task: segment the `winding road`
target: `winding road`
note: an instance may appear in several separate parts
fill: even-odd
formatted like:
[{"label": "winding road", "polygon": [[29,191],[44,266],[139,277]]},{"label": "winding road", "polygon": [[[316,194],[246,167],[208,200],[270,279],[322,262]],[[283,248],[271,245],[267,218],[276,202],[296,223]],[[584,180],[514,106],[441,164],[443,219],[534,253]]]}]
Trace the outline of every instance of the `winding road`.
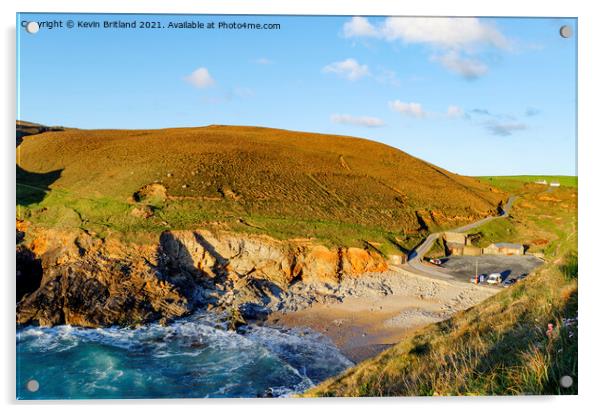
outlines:
[{"label": "winding road", "polygon": [[[441,279],[453,280],[454,278],[445,268],[437,267],[423,263],[424,256],[432,247],[435,242],[442,236],[443,232],[429,234],[427,238],[409,254],[407,262],[400,267],[416,274],[434,277]],[[513,195],[508,200],[500,215],[494,216],[490,216],[458,228],[448,230],[448,232],[465,232],[480,226],[488,222],[493,220],[507,217],[514,201],[517,197]]]}]

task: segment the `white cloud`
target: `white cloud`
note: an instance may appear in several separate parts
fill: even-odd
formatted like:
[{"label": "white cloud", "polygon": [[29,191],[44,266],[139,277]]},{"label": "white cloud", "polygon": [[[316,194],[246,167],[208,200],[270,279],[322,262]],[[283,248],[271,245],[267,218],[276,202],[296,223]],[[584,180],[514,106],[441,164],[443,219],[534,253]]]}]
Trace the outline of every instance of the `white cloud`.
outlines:
[{"label": "white cloud", "polygon": [[355,59],[350,58],[339,62],[334,62],[326,66],[322,70],[326,73],[334,73],[338,75],[346,78],[349,80],[354,81],[359,79],[370,74],[368,66],[359,64]]},{"label": "white cloud", "polygon": [[464,18],[410,17],[389,17],[381,24],[377,26],[373,25],[364,17],[354,17],[343,25],[343,33],[345,37],[377,37],[392,41],[398,40],[407,43],[423,43],[445,49],[469,49],[478,45],[489,45],[501,49],[510,49],[510,42],[494,25],[483,22],[477,18],[469,17]]},{"label": "white cloud", "polygon": [[458,118],[464,116],[464,112],[462,108],[459,107],[454,105],[450,105],[447,110],[447,116],[451,118]]},{"label": "white cloud", "polygon": [[350,124],[359,126],[370,127],[379,127],[384,126],[384,122],[381,118],[366,116],[354,116],[346,114],[333,114],[331,117],[331,122],[341,124]]},{"label": "white cloud", "polygon": [[343,32],[345,37],[370,37],[383,39],[390,42],[399,41],[408,44],[423,44],[431,47],[433,52],[431,60],[439,63],[452,72],[460,75],[467,79],[474,79],[483,75],[488,72],[488,66],[475,57],[480,48],[487,46],[502,50],[510,50],[512,46],[510,41],[491,23],[473,17],[461,18],[415,17],[394,17],[386,18],[380,25],[373,25],[364,17],[354,17],[343,25]]},{"label": "white cloud", "polygon": [[418,103],[410,103],[402,102],[398,100],[389,102],[389,107],[393,110],[401,114],[406,115],[412,117],[420,118],[426,115],[425,111],[422,109],[422,105]]},{"label": "white cloud", "polygon": [[200,67],[190,74],[189,76],[185,77],[185,80],[194,86],[198,88],[205,88],[214,85],[215,81],[209,73],[208,68]]},{"label": "white cloud", "polygon": [[343,27],[343,33],[344,37],[348,38],[353,37],[375,37],[380,35],[377,30],[365,17],[353,17],[350,21],[346,22]]},{"label": "white cloud", "polygon": [[440,56],[433,56],[432,60],[439,62],[450,71],[460,75],[466,79],[472,80],[484,75],[488,72],[488,66],[479,60],[472,58],[467,58],[460,56],[458,52],[454,51],[452,51]]},{"label": "white cloud", "polygon": [[389,41],[398,40],[408,43],[423,43],[446,49],[469,49],[478,45],[490,45],[502,49],[510,49],[510,44],[503,34],[492,25],[483,22],[476,18],[451,18],[415,17],[411,18],[401,17],[390,17],[385,20],[379,31],[382,36]]}]

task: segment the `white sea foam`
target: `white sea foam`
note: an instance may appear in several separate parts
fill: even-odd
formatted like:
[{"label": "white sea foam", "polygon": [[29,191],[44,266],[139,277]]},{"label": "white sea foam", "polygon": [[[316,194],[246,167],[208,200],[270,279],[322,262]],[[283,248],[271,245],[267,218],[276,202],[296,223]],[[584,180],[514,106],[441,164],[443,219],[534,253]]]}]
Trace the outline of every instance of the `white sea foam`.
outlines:
[{"label": "white sea foam", "polygon": [[238,333],[226,330],[224,320],[213,314],[199,313],[165,326],[155,324],[134,328],[117,328],[88,329],[66,326],[49,328],[29,327],[18,330],[17,337],[19,364],[24,377],[34,373],[45,372],[48,383],[66,378],[77,382],[62,387],[59,394],[51,394],[51,386],[42,386],[37,395],[50,397],[65,396],[65,390],[69,397],[211,397],[270,395],[276,397],[284,397],[303,391],[315,383],[352,365],[327,338],[310,330],[247,326]]}]

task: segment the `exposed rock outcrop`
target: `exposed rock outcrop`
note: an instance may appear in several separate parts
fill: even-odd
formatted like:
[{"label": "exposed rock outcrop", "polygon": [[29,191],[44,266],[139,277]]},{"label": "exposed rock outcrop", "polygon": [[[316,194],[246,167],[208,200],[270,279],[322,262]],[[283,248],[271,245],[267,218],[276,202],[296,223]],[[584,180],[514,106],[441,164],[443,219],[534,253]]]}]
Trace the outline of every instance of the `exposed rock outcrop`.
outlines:
[{"label": "exposed rock outcrop", "polygon": [[162,279],[161,275],[148,260],[144,251],[139,251],[135,260],[127,257],[136,251],[105,243],[84,233],[77,234],[48,231],[34,238],[32,242],[18,247],[18,255],[23,259],[17,270],[23,280],[34,278],[29,272],[35,267],[32,263],[38,262],[41,275],[38,288],[30,291],[26,288],[21,288],[24,294],[17,304],[17,324],[37,324],[45,326],[67,324],[92,327],[110,325],[134,325],[163,319],[168,320],[185,314],[191,307],[183,290],[170,280]]},{"label": "exposed rock outcrop", "polygon": [[67,324],[84,326],[133,325],[157,321],[167,322],[198,308],[215,309],[232,314],[232,326],[240,325],[246,319],[263,318],[285,298],[291,284],[337,284],[345,277],[357,277],[366,272],[379,272],[388,269],[385,259],[374,251],[357,248],[330,248],[305,242],[279,241],[268,237],[204,231],[167,231],[160,235],[158,245],[135,245],[114,240],[101,240],[85,233],[33,230],[18,247],[18,286],[17,323],[46,325]]}]

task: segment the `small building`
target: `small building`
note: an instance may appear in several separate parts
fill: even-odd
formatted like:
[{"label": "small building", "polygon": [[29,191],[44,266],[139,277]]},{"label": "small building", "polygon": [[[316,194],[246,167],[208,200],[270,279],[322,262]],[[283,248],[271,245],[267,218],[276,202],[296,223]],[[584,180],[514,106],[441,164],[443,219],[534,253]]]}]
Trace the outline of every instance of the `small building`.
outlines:
[{"label": "small building", "polygon": [[445,245],[446,251],[446,255],[459,256],[465,255],[464,254],[464,250],[465,246],[463,243],[451,242],[446,242]]},{"label": "small building", "polygon": [[443,237],[446,243],[452,243],[465,245],[466,243],[466,235],[462,233],[450,232],[444,232]]},{"label": "small building", "polygon": [[554,181],[550,183],[550,187],[560,187],[560,183],[556,181]]},{"label": "small building", "polygon": [[482,248],[470,245],[466,245],[463,250],[463,255],[468,256],[478,256],[482,255]]},{"label": "small building", "polygon": [[543,179],[539,180],[537,180],[533,183],[543,185],[548,185],[547,180]]},{"label": "small building", "polygon": [[485,255],[524,255],[524,248],[522,244],[508,243],[502,242],[500,243],[493,243],[483,249],[482,253]]}]

